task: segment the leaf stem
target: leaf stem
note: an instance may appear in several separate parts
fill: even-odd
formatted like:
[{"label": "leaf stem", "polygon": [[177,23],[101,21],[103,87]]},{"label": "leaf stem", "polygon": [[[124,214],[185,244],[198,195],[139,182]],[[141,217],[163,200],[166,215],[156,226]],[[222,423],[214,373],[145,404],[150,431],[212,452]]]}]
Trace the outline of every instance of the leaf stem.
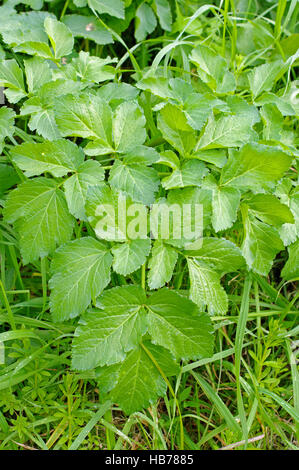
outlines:
[{"label": "leaf stem", "polygon": [[16,326],[13,313],[10,306],[9,302],[7,298],[5,289],[3,284],[1,280],[0,281],[0,285],[4,299],[4,301],[8,316],[10,325],[12,330],[16,330]]}]

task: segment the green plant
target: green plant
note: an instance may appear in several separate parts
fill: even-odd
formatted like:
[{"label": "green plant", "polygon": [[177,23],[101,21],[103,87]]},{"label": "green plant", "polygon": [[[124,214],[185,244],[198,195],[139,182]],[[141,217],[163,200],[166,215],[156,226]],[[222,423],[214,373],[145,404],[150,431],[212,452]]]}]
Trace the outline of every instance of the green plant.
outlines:
[{"label": "green plant", "polygon": [[[23,2],[6,2],[1,8],[6,21],[0,27],[3,43],[0,77],[7,103],[0,108],[0,175],[3,218],[1,225],[1,304],[11,330],[0,333],[0,340],[8,343],[11,370],[16,367],[15,384],[28,379],[24,392],[30,399],[51,407],[56,395],[48,397],[42,385],[51,374],[45,364],[64,365],[73,370],[62,378],[60,401],[65,402],[54,417],[60,422],[46,446],[71,446],[75,438],[80,445],[86,437],[75,429],[85,422],[79,412],[84,401],[77,392],[81,376],[98,385],[101,404],[116,403],[128,415],[153,405],[170,390],[169,412],[178,422],[180,444],[183,448],[185,437],[180,402],[189,399],[187,383],[179,397],[172,380],[179,380],[190,360],[200,364],[211,359],[216,331],[239,312],[231,286],[243,291],[236,332],[234,375],[236,379],[238,423],[212,388],[197,372],[192,372],[196,386],[201,387],[223,416],[235,440],[242,435],[246,445],[250,428],[242,395],[241,367],[244,338],[250,313],[250,291],[254,284],[258,318],[257,333],[260,344],[248,350],[254,365],[254,378],[249,370],[243,380],[251,380],[258,400],[250,403],[252,414],[259,404],[265,417],[273,405],[273,395],[264,395],[260,388],[278,396],[287,361],[269,360],[273,346],[284,347],[281,322],[270,322],[266,338],[260,322],[258,285],[271,296],[284,320],[292,309],[284,297],[273,291],[264,279],[273,268],[289,284],[298,278],[299,193],[297,184],[298,92],[294,75],[299,57],[282,37],[286,2],[279,2],[276,25],[273,31],[264,19],[237,24],[233,5],[229,16],[229,4],[185,6],[176,2],[176,21],[173,25],[169,1],[135,2],[83,0],[65,4],[61,11],[25,11],[17,14],[13,6]],[[166,238],[159,227],[153,235],[147,224],[143,238],[127,236],[141,227],[135,210],[143,208],[148,222],[152,204],[168,209],[189,207],[188,221],[194,238],[173,235],[177,220],[170,217],[170,235]],[[8,409],[21,411],[12,424],[13,435],[26,436],[43,446],[23,414],[24,407],[14,397]],[[117,446],[109,412],[99,409],[98,419],[104,419],[108,430],[106,436],[110,447]],[[120,36],[135,15],[136,50]],[[173,34],[173,41],[165,36],[144,40],[157,26],[156,15],[163,30]],[[39,278],[29,288],[38,298],[28,300],[27,278],[32,269]],[[197,228],[196,207],[203,208],[202,224]],[[114,217],[98,208],[111,205]],[[62,339],[64,347],[62,356],[55,349]],[[291,1],[288,22],[296,11]],[[32,8],[42,8],[42,3],[28,2]],[[119,30],[111,17],[121,18]],[[118,58],[113,47],[124,47]],[[223,35],[214,36],[220,22]],[[157,43],[160,50],[150,62]],[[298,42],[297,33],[288,35]],[[66,14],[69,8],[77,13]]]}]

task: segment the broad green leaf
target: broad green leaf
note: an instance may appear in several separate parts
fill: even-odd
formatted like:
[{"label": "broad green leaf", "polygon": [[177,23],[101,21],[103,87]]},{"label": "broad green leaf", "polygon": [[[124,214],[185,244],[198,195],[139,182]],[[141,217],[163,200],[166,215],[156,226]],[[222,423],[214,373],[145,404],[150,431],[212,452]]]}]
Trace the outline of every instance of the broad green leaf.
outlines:
[{"label": "broad green leaf", "polygon": [[83,313],[90,304],[93,299],[100,294],[110,281],[110,269],[112,262],[112,257],[107,248],[104,244],[90,237],[85,237],[69,242],[58,249],[55,253],[51,266],[52,276],[49,283],[51,289],[50,306],[54,321],[61,321],[73,318]]},{"label": "broad green leaf", "polygon": [[149,91],[154,95],[163,98],[168,99],[170,98],[175,99],[175,96],[173,92],[170,88],[170,80],[164,77],[153,75],[148,76],[147,73],[142,79],[137,82],[136,86],[142,90]]},{"label": "broad green leaf", "polygon": [[152,168],[149,168],[141,162],[141,164],[135,163],[136,162],[131,163],[131,159],[124,158],[122,161],[116,160],[109,174],[109,182],[112,187],[123,192],[132,198],[132,200],[149,205],[153,203],[155,199],[155,193],[157,192],[160,182],[157,171]]},{"label": "broad green leaf", "polygon": [[261,120],[259,112],[256,106],[250,104],[244,99],[236,95],[229,95],[227,98],[227,103],[232,114],[239,116],[242,116],[242,118],[246,118],[253,125],[257,123]]},{"label": "broad green leaf", "polygon": [[52,77],[51,71],[49,66],[43,59],[36,57],[25,61],[24,62],[25,70],[28,89],[30,93],[35,93],[40,87],[46,83],[51,81]]},{"label": "broad green leaf", "polygon": [[204,262],[199,259],[194,259],[188,258],[188,262],[190,281],[190,298],[201,308],[206,305],[208,306],[212,314],[225,315],[228,308],[228,301],[226,293],[220,282],[220,274],[217,272]]},{"label": "broad green leaf", "polygon": [[58,21],[50,17],[47,17],[44,22],[45,30],[49,38],[52,47],[54,51],[54,55],[56,59],[60,59],[61,57],[69,55],[72,52],[74,44],[74,40],[71,32],[65,24]]},{"label": "broad green leaf", "polygon": [[161,240],[156,240],[153,246],[150,259],[148,265],[149,269],[148,276],[148,284],[151,289],[156,289],[161,287],[165,285],[165,283],[169,282],[173,274],[174,268],[177,262],[178,254],[173,247],[165,243]]},{"label": "broad green leaf", "polygon": [[285,70],[283,63],[280,61],[275,62],[263,64],[255,68],[248,74],[248,78],[251,91],[254,99],[259,96],[261,92],[266,91],[270,91],[278,78],[282,75]]},{"label": "broad green leaf", "polygon": [[126,353],[136,347],[146,330],[146,314],[143,307],[146,299],[143,290],[137,286],[130,285],[126,286],[113,288],[104,292],[100,299],[101,305],[101,309],[93,309],[84,315],[82,323],[76,330],[73,345],[73,359],[72,364],[75,369],[91,369],[98,366],[110,365],[124,360]]},{"label": "broad green leaf", "polygon": [[261,114],[264,126],[263,131],[263,139],[266,140],[283,141],[282,137],[283,129],[283,119],[282,115],[275,104],[265,104],[261,110]]},{"label": "broad green leaf", "polygon": [[172,19],[171,9],[168,0],[154,0],[154,4],[156,13],[159,20],[159,22],[162,28],[167,31],[171,31]]},{"label": "broad green leaf", "polygon": [[76,75],[81,81],[86,82],[90,82],[97,83],[112,79],[114,78],[115,74],[115,70],[110,64],[116,61],[108,56],[105,60],[94,56],[90,56],[88,52],[80,51],[79,57],[73,59],[69,66],[73,69]]},{"label": "broad green leaf", "polygon": [[160,112],[158,115],[158,127],[162,134],[165,140],[171,144],[177,151],[183,155],[189,154],[193,149],[195,145],[196,141],[195,137],[195,133],[191,126],[188,124],[186,116],[183,112],[173,105],[167,104]]},{"label": "broad green leaf", "polygon": [[6,221],[13,224],[19,236],[20,248],[24,264],[35,261],[40,257],[44,257],[53,253],[57,245],[67,242],[71,238],[73,227],[73,217],[69,214],[63,192],[57,187],[54,181],[44,178],[36,178],[36,179],[24,182],[11,192],[7,199],[4,213]]},{"label": "broad green leaf", "polygon": [[14,58],[9,60],[4,60],[0,61],[0,85],[9,88],[5,92],[7,99],[12,103],[17,103],[21,99],[27,95],[25,88],[23,76],[22,71]]},{"label": "broad green leaf", "polygon": [[36,176],[49,171],[54,177],[61,177],[70,172],[75,172],[84,160],[84,154],[80,148],[75,144],[67,140],[61,139],[52,142],[48,141],[41,143],[24,143],[14,147],[11,151],[12,159],[25,173],[26,177]]},{"label": "broad green leaf", "polygon": [[255,100],[255,104],[259,106],[261,105],[274,104],[276,105],[280,112],[283,116],[291,116],[296,115],[295,109],[293,107],[284,96],[279,96],[273,93],[267,92],[262,94],[259,98]]},{"label": "broad green leaf", "polygon": [[82,86],[81,82],[63,78],[58,78],[50,82],[45,83],[38,89],[36,95],[26,101],[21,109],[21,115],[31,115],[29,123],[29,128],[34,131],[35,130],[46,139],[53,140],[62,138],[55,120],[54,113],[54,106],[55,100],[59,100],[61,96],[63,96],[72,93],[76,94],[80,92]]},{"label": "broad green leaf", "polygon": [[184,114],[190,127],[195,130],[201,130],[208,118],[213,108],[218,106],[221,102],[222,106],[226,106],[223,102],[214,97],[210,94],[204,93],[206,94],[196,93],[192,85],[179,78],[173,78],[169,79],[164,77],[156,76],[146,76],[136,84],[139,88],[150,91],[151,93],[169,101],[177,108],[177,113],[180,117],[178,118],[185,122],[181,115],[181,111]]},{"label": "broad green leaf", "polygon": [[21,109],[21,116],[31,115],[28,125],[29,129],[33,131],[37,131],[38,134],[49,140],[53,140],[61,138],[61,134],[55,121],[54,110],[46,106],[45,107],[39,97],[35,96],[28,99],[24,104]]},{"label": "broad green leaf", "polygon": [[120,274],[125,276],[135,271],[141,267],[145,262],[150,251],[151,245],[150,239],[137,239],[135,240],[129,240],[123,243],[115,245],[112,249],[113,259],[113,270]]},{"label": "broad green leaf", "polygon": [[233,115],[221,116],[219,118],[215,118],[212,112],[203,133],[196,147],[196,150],[221,148],[226,147],[239,147],[250,141],[256,141],[258,136],[256,132],[252,128],[252,124],[246,116]]},{"label": "broad green leaf", "polygon": [[259,274],[263,275],[267,275],[271,268],[275,257],[279,251],[283,250],[284,247],[277,230],[273,227],[266,224],[256,219],[253,215],[247,214],[245,221],[245,237],[242,246],[243,255],[246,260],[248,267]]},{"label": "broad green leaf", "polygon": [[145,39],[147,35],[153,32],[157,25],[156,17],[151,7],[147,3],[143,3],[136,9],[135,28],[135,36],[136,40],[140,42]]},{"label": "broad green leaf", "polygon": [[112,16],[122,19],[124,19],[125,15],[124,6],[124,2],[121,0],[88,0],[88,4],[91,9],[96,11],[101,14],[106,13]]},{"label": "broad green leaf", "polygon": [[150,297],[147,304],[149,310],[148,327],[153,343],[162,346],[171,351],[175,358],[186,360],[210,356],[213,350],[212,327],[211,322],[207,314],[199,313],[198,308],[191,300],[181,296],[174,292],[164,288],[157,291]]},{"label": "broad green leaf", "polygon": [[118,379],[115,387],[112,391],[110,396],[113,401],[118,404],[126,414],[130,414],[148,406],[156,401],[158,397],[163,396],[166,392],[167,387],[158,370],[152,361],[140,345],[139,347],[129,353],[121,366]]},{"label": "broad green leaf", "polygon": [[228,185],[244,189],[258,189],[262,188],[266,189],[272,186],[274,182],[281,178],[286,170],[290,167],[292,157],[277,148],[260,144],[246,144],[240,151],[232,153],[227,163],[222,170],[221,178],[220,182],[223,186]]},{"label": "broad green leaf", "polygon": [[128,221],[126,215],[132,202],[122,194],[119,193],[104,183],[89,187],[87,191],[85,208],[88,219],[98,238],[110,241],[119,241],[117,242],[127,241],[127,225]]},{"label": "broad green leaf", "polygon": [[214,165],[219,168],[223,167],[227,161],[226,154],[226,150],[224,149],[210,149],[208,150],[202,150],[192,154],[192,158],[196,158],[198,159]]},{"label": "broad green leaf", "polygon": [[216,232],[224,230],[230,228],[236,220],[240,201],[240,193],[237,188],[229,187],[216,186],[213,190],[212,203],[212,208],[213,212],[212,217],[212,223],[213,227]]},{"label": "broad green leaf", "polygon": [[[59,129],[63,136],[72,136],[86,138],[95,141],[97,147],[96,154],[104,154],[112,151],[112,116],[110,106],[103,100],[96,96],[85,94],[77,97],[73,95],[67,95],[57,100],[55,107],[55,118]],[[86,154],[94,154],[88,150],[90,146],[86,146]]]},{"label": "broad green leaf", "polygon": [[20,180],[14,168],[6,164],[0,163],[0,197],[2,197],[3,196],[5,191],[15,185],[15,184],[20,182]]},{"label": "broad green leaf", "polygon": [[[119,376],[119,372],[121,364],[117,363],[110,366],[99,367],[95,369],[95,376],[99,384],[99,389],[101,393],[109,393],[115,386],[117,382]],[[93,371],[89,371],[90,374]]]},{"label": "broad green leaf", "polygon": [[[210,225],[212,212],[211,199],[211,191],[206,189],[202,185],[200,188],[196,187],[188,187],[180,189],[176,189],[168,191],[167,202],[171,205],[179,205],[183,219],[182,235],[184,235],[184,226],[190,227],[193,234],[192,236],[182,236],[182,242],[179,246],[183,246],[201,237],[202,237],[202,230],[206,228]],[[197,209],[199,209],[199,217],[195,219],[194,214],[197,213]],[[186,209],[190,205],[190,211]],[[184,206],[185,207],[185,214],[184,211]]]},{"label": "broad green leaf", "polygon": [[200,79],[207,83],[209,87],[218,93],[228,93],[234,91],[236,85],[234,76],[228,69],[227,64],[225,59],[206,46],[199,45],[191,51],[190,60],[197,65]]},{"label": "broad green leaf", "polygon": [[167,150],[163,152],[162,151],[159,155],[159,160],[156,162],[167,166],[168,167],[173,169],[174,170],[179,170],[181,164],[179,159],[175,152],[174,152],[171,150]]},{"label": "broad green leaf", "polygon": [[198,260],[203,262],[222,274],[225,273],[237,271],[245,266],[245,262],[240,249],[232,242],[223,238],[219,239],[214,237],[204,237],[201,241],[201,245],[198,249],[188,250],[186,253],[187,256],[196,258]]},{"label": "broad green leaf", "polygon": [[179,169],[175,169],[170,176],[164,177],[161,183],[166,190],[170,189],[179,188],[190,186],[200,186],[202,181],[203,177],[207,174],[208,170],[203,163],[197,160],[189,160],[184,162]]},{"label": "broad green leaf", "polygon": [[104,179],[105,173],[100,163],[94,160],[87,160],[77,167],[76,172],[64,182],[64,187],[66,199],[70,213],[76,218],[82,220],[87,220],[85,212],[86,195],[89,187],[97,185]]},{"label": "broad green leaf", "polygon": [[143,144],[146,138],[145,125],[146,121],[140,107],[135,102],[124,102],[117,107],[114,114],[112,127],[113,129],[113,135],[115,150],[120,153],[126,153],[132,151],[135,147]]},{"label": "broad green leaf", "polygon": [[22,12],[17,15],[14,9],[9,16],[5,19],[2,10],[1,13],[1,17],[0,32],[3,38],[4,42],[12,46],[18,45],[28,41],[41,42],[47,42],[47,36],[44,27],[44,21],[47,16],[50,16],[54,18],[54,16],[48,12],[41,11],[39,12],[36,11]]},{"label": "broad green leaf", "polygon": [[274,195],[268,194],[255,194],[246,199],[245,201],[249,208],[250,213],[264,222],[270,225],[279,226],[285,223],[294,224],[294,217],[291,211],[287,205],[281,203]]},{"label": "broad green leaf", "polygon": [[51,49],[47,43],[30,41],[22,43],[14,48],[15,52],[21,52],[25,54],[36,56],[37,56],[44,59],[54,60],[55,58],[51,50]]},{"label": "broad green leaf", "polygon": [[198,130],[202,129],[210,114],[213,108],[213,102],[209,96],[201,95],[202,94],[192,92],[188,94],[184,100],[183,105],[183,109],[188,123],[193,129]]},{"label": "broad green leaf", "polygon": [[12,137],[14,133],[14,124],[15,112],[10,108],[8,108],[4,106],[3,105],[0,109],[0,153],[2,150],[2,146],[4,141],[6,137]]},{"label": "broad green leaf", "polygon": [[298,239],[295,243],[291,244],[288,248],[289,257],[281,272],[281,277],[284,279],[289,280],[294,279],[299,277],[299,241]]},{"label": "broad green leaf", "polygon": [[280,184],[277,185],[276,192],[275,194],[280,198],[281,202],[289,207],[294,217],[295,223],[287,223],[282,226],[279,230],[280,236],[283,241],[285,245],[288,245],[296,241],[296,240],[299,235],[299,192],[297,186],[293,189],[292,186],[293,182],[289,179],[283,179]]},{"label": "broad green leaf", "polygon": [[75,95],[79,95],[82,89],[82,83],[79,81],[74,81],[77,79],[74,77],[70,78],[70,79],[63,76],[62,77],[58,75],[58,70],[54,69],[57,73],[57,78],[48,83],[46,83],[38,90],[37,95],[40,99],[42,103],[46,108],[56,106],[56,102],[63,96],[71,94]]},{"label": "broad green leaf", "polygon": [[74,37],[81,37],[93,40],[96,44],[103,45],[113,43],[113,39],[111,34],[100,22],[95,16],[83,16],[75,14],[71,15],[66,15],[62,20],[71,31]]},{"label": "broad green leaf", "polygon": [[136,99],[138,95],[139,90],[134,87],[133,86],[123,82],[112,82],[107,84],[100,87],[97,91],[97,95],[108,102],[112,107],[116,102],[116,106],[117,105],[124,101],[131,101]]},{"label": "broad green leaf", "polygon": [[177,375],[180,371],[180,366],[175,360],[172,354],[168,350],[163,347],[153,344],[149,341],[144,341],[143,344],[148,349],[163,372],[165,376],[169,377]]}]

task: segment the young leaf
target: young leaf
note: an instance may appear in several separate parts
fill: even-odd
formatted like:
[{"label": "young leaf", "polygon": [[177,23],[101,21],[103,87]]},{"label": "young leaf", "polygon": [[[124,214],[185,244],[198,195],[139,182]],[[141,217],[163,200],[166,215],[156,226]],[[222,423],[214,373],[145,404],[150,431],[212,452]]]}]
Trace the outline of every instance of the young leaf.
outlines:
[{"label": "young leaf", "polygon": [[51,50],[51,49],[47,43],[39,42],[30,41],[22,43],[14,48],[15,52],[21,52],[25,54],[36,56],[37,56],[44,59],[55,60],[55,58]]},{"label": "young leaf", "polygon": [[49,285],[51,289],[50,306],[53,317],[55,321],[61,321],[78,316],[83,313],[93,299],[100,294],[110,281],[110,269],[112,262],[112,257],[107,248],[104,244],[90,237],[85,237],[70,242],[59,248],[55,253],[52,263],[51,270],[53,274],[50,280]]},{"label": "young leaf", "polygon": [[218,93],[228,93],[234,91],[236,86],[235,79],[232,73],[228,71],[226,60],[207,46],[199,45],[193,49],[189,59],[198,66],[198,73],[200,78],[211,88]]},{"label": "young leaf", "polygon": [[77,77],[79,77],[82,82],[88,82],[97,83],[112,79],[114,78],[115,74],[115,70],[112,66],[108,65],[116,61],[108,56],[105,60],[98,57],[90,56],[88,52],[80,51],[78,58],[74,58],[69,66],[73,70]]}]

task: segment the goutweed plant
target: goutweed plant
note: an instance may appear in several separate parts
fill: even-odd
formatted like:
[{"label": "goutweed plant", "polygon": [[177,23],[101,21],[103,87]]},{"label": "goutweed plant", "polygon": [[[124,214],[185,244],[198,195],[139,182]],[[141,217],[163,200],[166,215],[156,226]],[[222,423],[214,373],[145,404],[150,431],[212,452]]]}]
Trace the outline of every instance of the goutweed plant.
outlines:
[{"label": "goutweed plant", "polygon": [[[299,96],[296,75],[298,60],[298,34],[291,32],[296,2],[279,2],[275,20],[242,13],[241,2],[229,12],[227,1],[209,5],[205,2],[137,1],[74,0],[57,9],[58,2],[45,3],[36,1],[6,1],[1,8],[0,85],[5,88],[0,113],[0,187],[3,218],[1,225],[1,320],[5,328],[0,339],[33,343],[31,354],[52,347],[46,333],[48,328],[73,341],[63,354],[71,355],[71,372],[98,385],[101,403],[116,404],[127,415],[152,406],[169,392],[179,416],[181,444],[185,439],[174,382],[182,373],[182,367],[191,370],[213,359],[216,330],[226,328],[234,301],[233,285],[241,287],[242,299],[237,327],[234,370],[236,381],[239,424],[229,411],[224,415],[230,429],[247,437],[248,425],[242,399],[241,354],[249,310],[251,286],[262,289],[281,306],[285,318],[288,314],[283,298],[266,280],[275,262],[280,259],[277,274],[288,286],[299,276],[299,196],[297,178]],[[12,372],[16,359],[9,359],[10,372],[19,384],[20,372],[31,355],[16,363],[17,372]],[[212,400],[213,388],[197,373],[196,382]],[[150,224],[152,207],[158,209],[155,227]],[[35,276],[34,286],[27,288],[31,271]],[[131,22],[135,20],[135,31],[128,32]],[[226,406],[219,397],[217,410]],[[38,9],[20,8],[22,3]]]}]

